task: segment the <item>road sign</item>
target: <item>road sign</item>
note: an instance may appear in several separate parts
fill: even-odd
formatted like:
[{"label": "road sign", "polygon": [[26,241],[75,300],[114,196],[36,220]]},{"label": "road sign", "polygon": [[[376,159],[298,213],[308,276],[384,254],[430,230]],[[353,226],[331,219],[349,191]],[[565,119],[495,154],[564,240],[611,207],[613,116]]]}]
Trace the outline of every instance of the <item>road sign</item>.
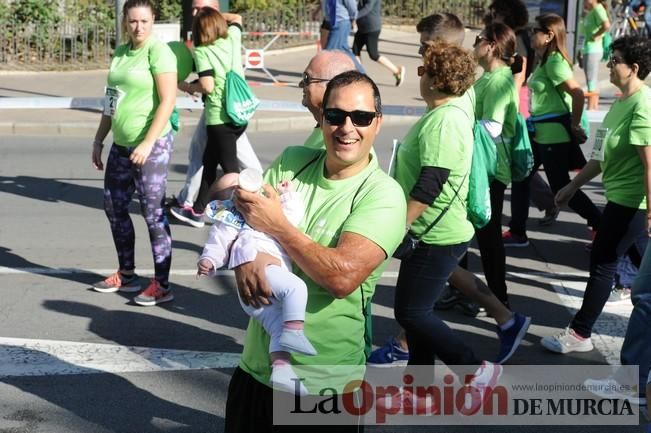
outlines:
[{"label": "road sign", "polygon": [[264,50],[256,49],[245,49],[245,69],[264,69]]}]

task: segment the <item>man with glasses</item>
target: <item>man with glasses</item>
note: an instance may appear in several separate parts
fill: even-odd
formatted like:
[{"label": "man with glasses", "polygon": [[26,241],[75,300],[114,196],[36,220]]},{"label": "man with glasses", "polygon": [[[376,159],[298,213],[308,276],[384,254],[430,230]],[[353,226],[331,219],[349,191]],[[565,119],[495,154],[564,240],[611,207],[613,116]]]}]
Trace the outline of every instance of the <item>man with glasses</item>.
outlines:
[{"label": "man with glasses", "polygon": [[[188,156],[189,160],[188,167],[184,184],[178,195],[167,200],[166,208],[177,207],[192,207],[200,188],[203,169],[203,155],[206,147],[207,139],[207,131],[205,123],[205,110],[201,116],[197,125],[191,141]],[[237,158],[241,169],[248,168],[254,168],[263,171],[260,162],[253,149],[245,131],[236,141],[237,151]],[[218,0],[192,0],[192,13],[194,17],[201,8],[206,7],[219,10],[219,4]],[[229,13],[222,13],[223,17],[228,20]]]},{"label": "man with glasses", "polygon": [[322,149],[325,147],[321,127],[321,112],[323,103],[323,99],[327,84],[335,76],[343,72],[355,70],[355,65],[350,57],[343,52],[339,51],[335,51],[326,50],[318,53],[311,59],[306,68],[299,86],[302,90],[302,105],[306,107],[313,116],[317,124],[312,132],[303,144],[307,147],[318,149]]},{"label": "man with glasses", "polygon": [[[346,382],[363,377],[366,319],[363,311],[373,295],[375,286],[387,262],[403,236],[406,208],[404,196],[398,184],[381,169],[371,149],[382,122],[382,109],[378,87],[370,78],[356,71],[347,71],[329,80],[322,99],[323,113],[318,117],[326,149],[311,149],[304,147],[288,147],[265,173],[265,182],[273,185],[284,179],[291,179],[306,205],[306,214],[298,229],[291,225],[283,214],[277,194],[269,185],[264,185],[264,195],[236,190],[236,205],[250,225],[274,238],[285,250],[294,263],[294,271],[308,285],[308,303],[305,320],[305,333],[319,353],[315,357],[293,356],[293,364],[301,374],[311,395],[334,390],[341,395]],[[226,406],[225,433],[242,433],[272,430],[275,415],[290,417],[290,413],[274,414],[275,397],[270,386],[269,337],[255,321],[249,321],[241,362],[231,378]],[[254,307],[267,302],[271,295],[263,269],[274,262],[272,257],[258,252],[255,261],[235,268],[240,299]],[[333,431],[333,426],[284,426],[275,424],[272,431],[320,432]],[[304,78],[308,87],[318,83],[311,79],[328,77],[316,75],[311,61]],[[354,425],[337,426],[336,430],[342,432],[361,432],[364,428],[356,418]],[[343,378],[325,366],[334,366],[354,375]],[[300,365],[312,367],[301,371]]]}]

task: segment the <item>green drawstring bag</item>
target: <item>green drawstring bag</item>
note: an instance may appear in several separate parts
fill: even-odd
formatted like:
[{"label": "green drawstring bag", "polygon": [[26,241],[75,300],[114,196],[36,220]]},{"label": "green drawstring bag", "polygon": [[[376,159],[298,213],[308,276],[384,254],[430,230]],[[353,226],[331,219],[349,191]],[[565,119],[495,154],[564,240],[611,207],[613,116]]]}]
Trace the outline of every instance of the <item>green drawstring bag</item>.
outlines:
[{"label": "green drawstring bag", "polygon": [[606,62],[608,61],[612,51],[612,45],[613,39],[611,33],[607,31],[602,36],[602,41],[603,55],[601,61]]},{"label": "green drawstring bag", "polygon": [[235,45],[233,40],[232,60],[231,67],[226,73],[225,86],[225,108],[228,115],[232,121],[236,126],[246,126],[260,103],[243,77],[234,71],[235,63],[240,56],[235,51]]},{"label": "green drawstring bag", "polygon": [[226,76],[225,93],[225,102],[226,112],[235,125],[240,126],[246,125],[255,112],[260,102],[253,93],[244,79],[238,74],[232,70],[227,72]]},{"label": "green drawstring bag", "polygon": [[529,135],[526,123],[522,115],[517,112],[515,127],[515,135],[511,144],[510,154],[511,156],[511,170],[512,180],[516,182],[521,181],[528,177],[534,165],[534,157],[530,142]]},{"label": "green drawstring bag", "polygon": [[172,129],[175,134],[179,132],[180,128],[180,118],[178,110],[175,106],[170,117],[170,122]]},{"label": "green drawstring bag", "polygon": [[497,164],[497,155],[495,143],[486,130],[476,121],[473,132],[474,138],[473,152],[469,180],[469,185],[467,201],[467,218],[473,225],[477,229],[484,227],[491,220],[490,184],[495,176]]}]

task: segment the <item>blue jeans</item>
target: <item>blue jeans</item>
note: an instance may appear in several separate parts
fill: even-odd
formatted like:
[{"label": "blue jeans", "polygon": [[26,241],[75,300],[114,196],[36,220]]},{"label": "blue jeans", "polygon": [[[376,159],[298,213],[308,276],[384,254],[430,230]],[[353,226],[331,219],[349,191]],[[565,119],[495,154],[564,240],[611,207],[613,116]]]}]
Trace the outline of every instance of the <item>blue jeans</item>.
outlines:
[{"label": "blue jeans", "polygon": [[634,265],[628,255],[624,255],[626,256],[621,257],[617,265],[617,273],[615,279],[615,284],[620,287],[625,288],[631,288],[632,286],[638,271],[637,267]]},{"label": "blue jeans", "polygon": [[355,64],[357,70],[361,73],[365,73],[365,70],[361,64],[356,58],[348,44],[348,37],[352,29],[352,23],[348,20],[344,20],[342,21],[337,21],[335,25],[330,30],[325,50],[339,50],[350,56]]},{"label": "blue jeans", "polygon": [[651,37],[651,2],[638,0],[635,0],[630,3],[630,5],[635,11],[640,5],[644,4],[645,6],[644,20],[646,25],[647,33],[647,37]]},{"label": "blue jeans", "polygon": [[593,326],[602,311],[611,291],[619,259],[625,254],[629,255],[634,265],[639,265],[648,240],[646,229],[646,211],[624,206],[608,201],[604,209],[601,224],[597,230],[590,257],[590,274],[585,291],[581,308],[574,317],[570,326],[575,332],[584,337],[590,337]]},{"label": "blue jeans", "polygon": [[641,395],[645,393],[646,383],[648,374],[651,367],[651,249],[647,246],[636,278],[632,287],[632,300],[634,307],[629,320],[625,338],[621,351],[621,361],[622,365],[639,365],[639,382]]},{"label": "blue jeans", "polygon": [[472,351],[456,333],[450,329],[446,323],[435,315],[433,308],[435,302],[439,297],[451,273],[468,248],[469,242],[446,246],[431,245],[421,242],[409,258],[402,260],[396,287],[394,307],[396,319],[405,330],[410,354],[409,365],[433,365],[436,356],[447,365],[476,365],[480,363]]}]

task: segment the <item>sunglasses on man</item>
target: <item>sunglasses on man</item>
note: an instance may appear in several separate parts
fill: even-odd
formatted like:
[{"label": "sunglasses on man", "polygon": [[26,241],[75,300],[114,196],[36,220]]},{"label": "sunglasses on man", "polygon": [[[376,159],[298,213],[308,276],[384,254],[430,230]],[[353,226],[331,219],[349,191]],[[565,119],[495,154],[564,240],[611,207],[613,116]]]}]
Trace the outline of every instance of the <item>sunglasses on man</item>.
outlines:
[{"label": "sunglasses on man", "polygon": [[354,126],[361,127],[368,127],[373,121],[375,117],[379,117],[381,115],[379,112],[371,111],[355,110],[350,112],[336,108],[326,108],[324,111],[324,116],[325,120],[329,125],[336,126],[341,126],[345,124],[346,118],[350,117],[351,120]]},{"label": "sunglasses on man", "polygon": [[302,77],[301,81],[299,83],[302,87],[306,87],[314,83],[321,83],[330,81],[330,79],[329,79],[314,77],[305,72]]}]

